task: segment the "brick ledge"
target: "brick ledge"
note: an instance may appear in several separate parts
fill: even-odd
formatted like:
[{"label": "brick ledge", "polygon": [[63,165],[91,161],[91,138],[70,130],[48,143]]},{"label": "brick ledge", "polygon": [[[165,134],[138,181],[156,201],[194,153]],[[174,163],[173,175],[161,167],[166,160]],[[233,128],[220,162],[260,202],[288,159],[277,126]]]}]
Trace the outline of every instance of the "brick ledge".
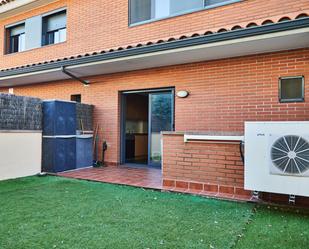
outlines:
[{"label": "brick ledge", "polygon": [[244,190],[243,188],[234,186],[228,186],[216,184],[197,182],[184,181],[180,180],[168,179],[163,179],[163,189],[169,191],[185,193],[194,194],[212,197],[218,198],[235,200],[244,201],[253,201],[252,195],[251,191]]}]

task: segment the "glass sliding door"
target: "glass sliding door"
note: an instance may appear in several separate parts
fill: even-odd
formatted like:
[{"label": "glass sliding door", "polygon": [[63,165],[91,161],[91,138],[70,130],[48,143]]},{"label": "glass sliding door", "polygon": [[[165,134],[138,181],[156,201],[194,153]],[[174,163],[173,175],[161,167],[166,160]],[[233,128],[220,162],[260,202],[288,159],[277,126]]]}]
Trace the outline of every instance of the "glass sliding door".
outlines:
[{"label": "glass sliding door", "polygon": [[149,94],[149,130],[148,139],[149,143],[148,164],[149,166],[160,167],[161,165],[162,154],[161,147],[161,131],[173,131],[173,121],[174,117],[173,113],[174,107],[173,91],[168,91],[166,92],[157,92]]},{"label": "glass sliding door", "polygon": [[121,163],[130,165],[133,167],[139,166],[144,167],[161,167],[162,154],[161,149],[161,132],[174,130],[174,88],[167,88],[163,89],[154,89],[122,92],[122,116],[121,129]]}]

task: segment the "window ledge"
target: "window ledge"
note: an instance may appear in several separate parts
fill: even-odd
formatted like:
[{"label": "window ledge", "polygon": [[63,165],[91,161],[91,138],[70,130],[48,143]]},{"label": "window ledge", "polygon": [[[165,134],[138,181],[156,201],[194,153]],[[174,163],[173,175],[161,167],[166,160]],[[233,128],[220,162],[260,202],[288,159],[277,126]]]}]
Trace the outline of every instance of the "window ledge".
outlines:
[{"label": "window ledge", "polygon": [[[130,21],[130,16],[129,18],[129,27],[131,28],[142,25],[160,21],[176,17],[180,16],[194,13],[212,9],[235,3],[241,2],[244,0],[230,0],[228,1],[223,3],[215,4],[201,8],[196,9],[192,9],[187,11],[180,12],[176,14],[171,15],[166,17],[150,19],[150,20],[143,21],[131,24]],[[130,13],[128,14],[130,15]]]},{"label": "window ledge", "polygon": [[305,99],[283,99],[278,101],[281,103],[296,103],[305,102]]}]

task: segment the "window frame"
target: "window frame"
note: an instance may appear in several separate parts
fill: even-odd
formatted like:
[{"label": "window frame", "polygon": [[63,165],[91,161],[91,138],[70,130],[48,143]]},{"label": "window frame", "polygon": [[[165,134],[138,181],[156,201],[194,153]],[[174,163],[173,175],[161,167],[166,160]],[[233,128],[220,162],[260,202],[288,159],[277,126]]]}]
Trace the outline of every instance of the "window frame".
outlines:
[{"label": "window frame", "polygon": [[131,23],[131,1],[133,0],[128,0],[128,25],[129,27],[133,27],[141,25],[150,23],[167,19],[172,18],[183,15],[190,14],[196,12],[207,10],[223,6],[235,3],[241,2],[244,0],[226,0],[226,1],[222,3],[214,4],[207,6],[204,3],[204,7],[200,8],[191,9],[186,11],[184,11],[177,13],[164,17],[159,18],[155,18],[147,20],[134,23]]},{"label": "window frame", "polygon": [[[47,22],[45,20],[55,15],[62,14],[60,13],[65,13],[67,18],[67,9],[65,8],[63,9],[59,9],[49,13],[42,15],[42,32],[41,39],[42,39],[41,43],[41,47],[63,43],[67,41],[67,19],[66,20],[66,24],[65,28],[61,28],[50,31],[47,31],[46,26],[47,26]],[[49,34],[52,34],[54,38],[56,32],[58,32],[62,30],[66,30],[66,39],[63,41],[56,43],[47,43],[47,40],[49,36]]]},{"label": "window frame", "polygon": [[[301,76],[294,76],[280,77],[278,81],[279,86],[278,88],[279,92],[278,94],[279,98],[279,102],[282,103],[300,102],[304,102],[305,100],[305,78],[302,74]],[[301,92],[302,90],[302,96],[300,98],[288,99],[282,99],[282,80],[286,80],[284,79],[301,79],[302,81]]]},{"label": "window frame", "polygon": [[71,94],[70,99],[70,100],[75,102],[78,103],[82,103],[82,94]]},{"label": "window frame", "polygon": [[[24,30],[25,28],[25,22],[21,21],[23,22],[20,22],[6,26],[5,27],[5,39],[4,48],[5,46],[4,53],[7,54],[13,54],[22,52],[26,50],[26,49],[18,51],[12,51],[12,42],[14,38],[17,38],[19,43],[19,38],[21,35],[25,35],[25,31],[17,35],[13,35],[12,37],[11,32],[12,32],[11,30],[19,26],[24,26]],[[18,46],[19,48],[19,44],[18,42]]]}]

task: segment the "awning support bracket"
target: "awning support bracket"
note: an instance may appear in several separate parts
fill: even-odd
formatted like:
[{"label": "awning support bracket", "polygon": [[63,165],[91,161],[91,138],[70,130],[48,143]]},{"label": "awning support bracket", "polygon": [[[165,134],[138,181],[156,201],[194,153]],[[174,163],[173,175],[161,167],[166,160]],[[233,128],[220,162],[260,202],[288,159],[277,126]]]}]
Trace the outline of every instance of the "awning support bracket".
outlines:
[{"label": "awning support bracket", "polygon": [[82,83],[83,85],[88,86],[90,83],[90,81],[86,80],[84,80],[76,76],[75,75],[68,71],[67,70],[65,66],[62,66],[61,69],[63,73],[67,75],[73,79],[74,79]]}]

